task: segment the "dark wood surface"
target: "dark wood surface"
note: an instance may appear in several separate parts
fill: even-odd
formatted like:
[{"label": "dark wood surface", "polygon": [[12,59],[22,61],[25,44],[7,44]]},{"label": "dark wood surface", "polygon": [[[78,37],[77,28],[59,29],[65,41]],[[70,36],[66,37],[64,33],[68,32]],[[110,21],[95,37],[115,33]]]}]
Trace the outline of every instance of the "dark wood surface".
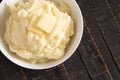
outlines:
[{"label": "dark wood surface", "polygon": [[84,21],[84,32],[82,40],[78,48],[75,53],[71,56],[72,57],[62,64],[56,67],[50,69],[44,70],[31,70],[20,67],[11,62],[0,52],[0,80],[120,80],[120,0],[76,0],[80,7],[83,15]]}]

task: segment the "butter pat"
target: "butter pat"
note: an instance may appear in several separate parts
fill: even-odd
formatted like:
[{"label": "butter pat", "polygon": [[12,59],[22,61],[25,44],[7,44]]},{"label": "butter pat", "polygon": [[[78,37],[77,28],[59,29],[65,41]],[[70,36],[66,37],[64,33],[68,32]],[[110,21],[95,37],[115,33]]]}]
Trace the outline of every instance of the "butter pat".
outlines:
[{"label": "butter pat", "polygon": [[19,56],[19,57],[32,63],[39,63],[47,62],[53,60],[57,60],[61,58],[65,55],[65,52],[67,45],[69,42],[71,38],[74,34],[74,22],[71,17],[70,15],[70,11],[67,5],[63,3],[60,4],[60,6],[55,5],[55,3],[50,1],[44,0],[28,0],[25,2],[20,2],[16,5],[9,5],[8,8],[11,14],[8,19],[6,23],[6,30],[4,35],[4,39],[5,41],[9,46],[10,51],[11,51]]},{"label": "butter pat", "polygon": [[49,15],[45,13],[39,20],[37,24],[36,25],[38,28],[46,32],[46,33],[50,33],[53,29],[55,25],[56,19],[56,17]]}]

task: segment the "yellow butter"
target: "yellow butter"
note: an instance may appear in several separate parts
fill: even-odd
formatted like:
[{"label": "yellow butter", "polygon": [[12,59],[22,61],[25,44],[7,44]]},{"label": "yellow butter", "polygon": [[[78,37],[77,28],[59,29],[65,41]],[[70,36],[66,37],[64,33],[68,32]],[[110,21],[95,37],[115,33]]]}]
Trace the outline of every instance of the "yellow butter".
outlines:
[{"label": "yellow butter", "polygon": [[36,25],[38,28],[48,33],[50,33],[54,27],[55,26],[56,18],[56,17],[49,15],[45,13],[39,20],[37,24]]}]

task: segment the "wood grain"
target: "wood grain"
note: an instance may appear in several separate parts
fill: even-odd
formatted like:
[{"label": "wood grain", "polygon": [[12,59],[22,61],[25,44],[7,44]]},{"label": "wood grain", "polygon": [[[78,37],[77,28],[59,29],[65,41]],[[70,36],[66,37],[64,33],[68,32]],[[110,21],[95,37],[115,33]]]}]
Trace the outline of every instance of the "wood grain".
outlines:
[{"label": "wood grain", "polygon": [[0,80],[120,80],[120,34],[120,0],[76,0],[80,7],[83,15],[84,21],[84,32],[82,40],[78,48],[70,58],[65,62],[64,63],[50,69],[42,70],[31,70],[20,67],[10,61],[0,52]]},{"label": "wood grain", "polygon": [[25,76],[21,67],[17,66],[11,62],[7,59],[6,58],[6,57],[1,54],[0,55],[0,80],[25,80]]},{"label": "wood grain", "polygon": [[[109,45],[108,47],[109,44],[106,43],[106,38],[110,36],[107,36],[105,39],[105,35],[110,35],[108,34],[104,34],[107,33],[110,31],[112,32],[109,33],[115,32],[115,33],[119,30],[115,28],[117,27],[118,27],[115,22],[111,22],[114,20],[111,21],[112,15],[111,16],[110,11],[107,5],[106,6],[106,2],[102,0],[96,0],[98,1],[92,0],[86,0],[88,1],[84,0],[86,1],[78,1],[83,12],[84,18],[86,21],[87,24],[88,22],[88,27],[90,30],[94,40],[95,40],[96,44],[99,49],[101,53],[100,55],[103,57],[105,64],[106,64],[109,71],[112,76],[113,79],[115,80],[119,79],[120,73],[118,67],[116,65],[116,61],[114,61],[115,59],[113,57],[114,54],[112,54],[109,48],[108,49]],[[101,23],[97,21],[100,20],[104,20],[103,23],[105,24],[99,24]],[[112,28],[110,27],[113,25],[116,25],[116,27],[115,26]],[[119,55],[120,54],[119,52],[117,53],[116,54]],[[85,6],[84,6],[85,4],[89,4]],[[108,28],[108,30],[107,30],[104,28]],[[111,31],[113,29],[115,31]],[[104,29],[107,31],[102,30]],[[118,43],[117,45],[119,46]],[[118,51],[120,50],[115,50]],[[111,25],[109,25],[110,23]],[[115,40],[114,42],[116,42]],[[102,27],[103,26],[105,27]],[[111,65],[113,66],[110,66]]]},{"label": "wood grain", "polygon": [[111,74],[109,72],[107,67],[106,69],[106,65],[103,60],[101,56],[100,55],[99,49],[97,48],[95,43],[93,42],[95,41],[91,41],[82,45],[80,45],[78,49],[81,56],[86,66],[88,71],[89,71],[89,73],[93,80],[101,79],[106,78],[106,80],[110,80],[111,79],[112,80]]},{"label": "wood grain", "polygon": [[114,19],[117,23],[118,22],[120,28],[120,0],[106,0],[106,3],[108,4],[109,10],[110,8],[112,15],[113,13]]},{"label": "wood grain", "polygon": [[[70,79],[74,79],[72,80],[76,79],[85,80],[91,80],[91,78],[86,69],[85,65],[83,64],[83,60],[82,62],[80,55],[79,57],[79,53],[77,50],[72,57],[64,63],[65,66],[70,77]],[[78,77],[79,77],[79,78],[78,79]]]}]

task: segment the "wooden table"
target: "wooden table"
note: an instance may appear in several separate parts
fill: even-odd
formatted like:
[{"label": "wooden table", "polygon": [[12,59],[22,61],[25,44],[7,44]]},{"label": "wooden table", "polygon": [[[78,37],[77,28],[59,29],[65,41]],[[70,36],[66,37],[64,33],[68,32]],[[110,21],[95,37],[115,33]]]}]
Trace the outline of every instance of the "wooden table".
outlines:
[{"label": "wooden table", "polygon": [[44,70],[31,70],[20,67],[14,64],[10,61],[1,53],[0,56],[0,80],[120,80],[120,0],[77,0],[78,3],[82,11],[82,12],[84,19],[84,34],[81,42],[78,48],[74,54],[73,53],[72,57],[62,64],[56,67],[50,69]]}]

